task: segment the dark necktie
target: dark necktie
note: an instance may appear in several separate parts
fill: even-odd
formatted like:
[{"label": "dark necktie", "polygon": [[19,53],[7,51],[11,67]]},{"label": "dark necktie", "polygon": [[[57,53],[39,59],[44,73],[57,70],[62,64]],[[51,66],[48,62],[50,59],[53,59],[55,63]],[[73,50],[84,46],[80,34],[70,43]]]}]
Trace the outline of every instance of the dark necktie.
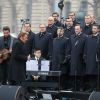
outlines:
[{"label": "dark necktie", "polygon": [[39,59],[37,59],[38,63],[38,69],[40,72],[41,68],[41,60]]}]

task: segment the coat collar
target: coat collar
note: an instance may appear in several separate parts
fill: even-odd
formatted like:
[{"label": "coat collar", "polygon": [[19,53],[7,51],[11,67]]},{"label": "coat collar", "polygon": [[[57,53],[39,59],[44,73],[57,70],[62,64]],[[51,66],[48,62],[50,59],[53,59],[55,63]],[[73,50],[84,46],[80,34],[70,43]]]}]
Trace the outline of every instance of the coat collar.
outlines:
[{"label": "coat collar", "polygon": [[39,32],[39,37],[41,37],[45,35],[46,34],[46,30],[45,32]]},{"label": "coat collar", "polygon": [[79,33],[78,35],[74,34],[74,38],[77,37],[82,37],[80,36],[84,33]]}]

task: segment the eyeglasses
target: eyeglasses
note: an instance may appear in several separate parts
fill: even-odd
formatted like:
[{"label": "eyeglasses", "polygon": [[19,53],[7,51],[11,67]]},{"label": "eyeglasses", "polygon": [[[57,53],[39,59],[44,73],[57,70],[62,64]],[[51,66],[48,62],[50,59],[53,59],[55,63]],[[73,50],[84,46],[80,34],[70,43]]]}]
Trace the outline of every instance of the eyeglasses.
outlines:
[{"label": "eyeglasses", "polygon": [[71,21],[65,21],[68,22],[73,22]]},{"label": "eyeglasses", "polygon": [[46,28],[44,27],[39,27],[42,28]]},{"label": "eyeglasses", "polygon": [[75,16],[73,15],[68,15],[71,16]]},{"label": "eyeglasses", "polygon": [[57,16],[52,16],[55,17],[59,17]]},{"label": "eyeglasses", "polygon": [[47,20],[50,21],[54,21],[52,20]]}]

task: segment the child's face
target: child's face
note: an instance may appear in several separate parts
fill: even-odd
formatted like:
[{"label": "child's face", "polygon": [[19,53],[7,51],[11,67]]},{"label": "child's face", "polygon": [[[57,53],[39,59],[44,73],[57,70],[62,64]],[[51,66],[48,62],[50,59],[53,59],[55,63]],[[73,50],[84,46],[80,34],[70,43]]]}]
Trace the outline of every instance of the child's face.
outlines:
[{"label": "child's face", "polygon": [[34,52],[35,57],[40,58],[41,56],[41,51],[39,50]]}]

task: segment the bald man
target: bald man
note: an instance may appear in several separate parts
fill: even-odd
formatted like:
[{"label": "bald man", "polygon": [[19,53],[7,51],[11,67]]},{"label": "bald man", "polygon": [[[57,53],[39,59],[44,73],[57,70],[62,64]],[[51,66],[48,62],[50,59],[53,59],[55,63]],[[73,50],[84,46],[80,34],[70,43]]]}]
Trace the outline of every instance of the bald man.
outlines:
[{"label": "bald man", "polygon": [[46,32],[50,33],[50,35],[51,33],[53,38],[57,37],[57,28],[54,24],[54,18],[53,17],[49,17],[48,20],[48,26],[46,28]]}]

